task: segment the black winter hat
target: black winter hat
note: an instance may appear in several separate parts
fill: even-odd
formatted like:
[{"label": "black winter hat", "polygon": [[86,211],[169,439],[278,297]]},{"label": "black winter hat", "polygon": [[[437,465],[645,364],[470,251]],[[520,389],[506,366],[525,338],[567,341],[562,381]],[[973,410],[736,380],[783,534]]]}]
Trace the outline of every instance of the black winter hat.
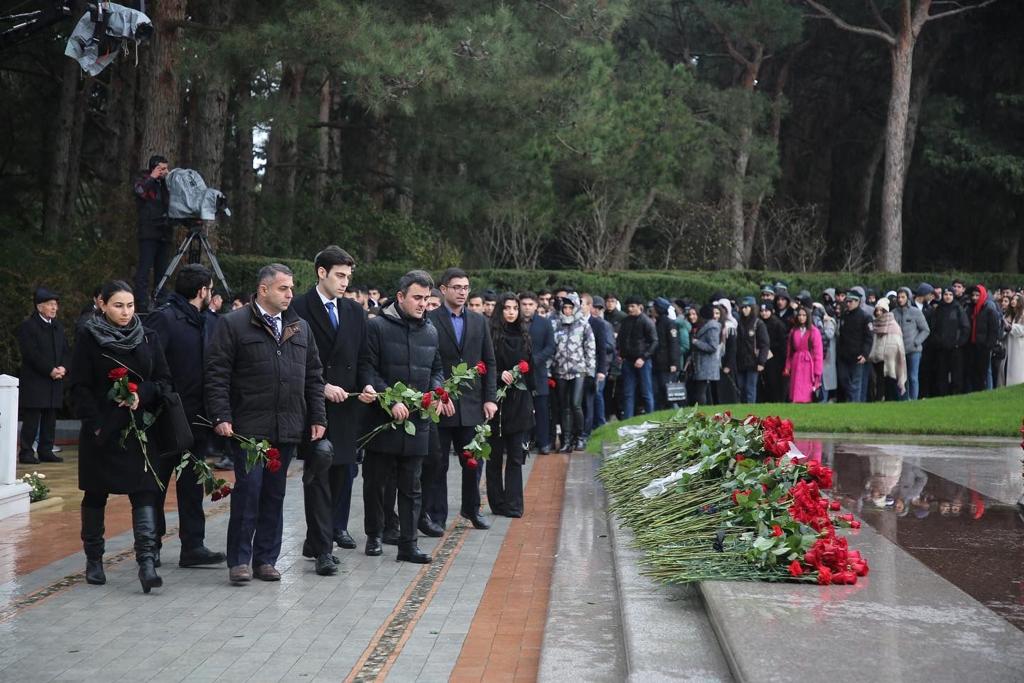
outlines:
[{"label": "black winter hat", "polygon": [[57,301],[61,300],[59,296],[56,292],[45,287],[38,287],[34,294],[34,304],[38,304],[53,300]]}]

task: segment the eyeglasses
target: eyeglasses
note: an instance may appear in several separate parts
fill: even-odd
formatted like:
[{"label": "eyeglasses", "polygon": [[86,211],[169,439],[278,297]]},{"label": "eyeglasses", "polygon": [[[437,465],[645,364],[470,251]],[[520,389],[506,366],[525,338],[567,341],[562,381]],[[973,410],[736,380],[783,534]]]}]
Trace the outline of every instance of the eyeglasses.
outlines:
[{"label": "eyeglasses", "polygon": [[445,289],[450,289],[457,292],[462,291],[469,291],[471,286],[465,285],[444,285]]}]

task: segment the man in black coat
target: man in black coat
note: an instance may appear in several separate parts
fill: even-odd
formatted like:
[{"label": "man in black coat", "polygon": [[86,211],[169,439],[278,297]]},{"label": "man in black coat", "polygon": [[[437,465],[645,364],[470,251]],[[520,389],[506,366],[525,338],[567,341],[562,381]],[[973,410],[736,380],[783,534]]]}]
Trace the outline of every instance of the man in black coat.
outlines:
[{"label": "man in black coat", "polygon": [[[141,312],[148,310],[150,297],[156,284],[166,270],[169,259],[171,228],[167,214],[169,203],[169,192],[166,180],[169,170],[168,160],[160,155],[153,155],[149,160],[147,172],[133,183],[133,192],[137,207],[138,264],[134,284],[137,309]],[[153,284],[151,288],[149,272],[154,271]]]},{"label": "man in black coat", "polygon": [[786,349],[789,330],[789,325],[775,315],[774,304],[762,302],[759,306],[759,315],[768,333],[770,357],[766,354],[764,370],[761,376],[764,386],[764,390],[759,397],[760,402],[778,403],[786,400],[786,381],[783,375],[786,358]]},{"label": "man in black coat", "polygon": [[967,391],[979,391],[993,388],[993,377],[991,368],[992,354],[1001,332],[1002,316],[999,308],[991,298],[984,285],[978,284],[969,289],[969,304],[967,310],[971,325],[970,333],[966,347],[967,357]]},{"label": "man in black coat", "polygon": [[[175,391],[179,394],[186,417],[191,421],[204,414],[204,377],[202,364],[206,346],[205,317],[202,310],[208,305],[212,290],[212,273],[201,264],[189,264],[180,269],[175,282],[175,289],[167,303],[146,317],[146,326],[156,333],[158,343],[165,356]],[[225,555],[205,548],[205,515],[203,509],[204,492],[192,467],[186,467],[175,480],[181,544],[179,567],[190,567],[218,564],[225,560]],[[166,530],[164,507],[167,492],[165,488],[158,496],[156,507],[157,553]],[[162,458],[157,466],[162,481],[169,482],[173,470],[180,460],[180,455],[174,458]],[[193,427],[194,451],[202,457],[209,432],[205,428]]]},{"label": "man in black coat", "polygon": [[865,402],[864,391],[868,378],[864,368],[871,366],[867,361],[872,345],[872,334],[869,327],[873,317],[861,306],[861,292],[852,288],[847,294],[845,303],[847,311],[840,317],[836,358],[837,362],[837,377],[839,386],[843,391],[847,402]]},{"label": "man in black coat", "polygon": [[611,362],[615,354],[615,337],[612,325],[602,317],[606,301],[601,297],[584,293],[581,297],[581,302],[593,332],[595,341],[595,374],[592,385],[588,382],[585,387],[584,402],[584,439],[588,439],[593,429],[606,423],[606,412],[604,398],[605,383],[608,376]]},{"label": "man in black coat", "polygon": [[[423,532],[433,536],[446,525],[448,511],[447,474],[449,467],[449,453],[453,445],[457,456],[473,438],[475,427],[497,414],[495,372],[489,371],[472,385],[465,387],[455,403],[456,408],[454,416],[443,418],[439,424],[441,458],[437,468],[427,468],[424,478],[425,515],[421,522]],[[452,367],[465,362],[470,368],[481,361],[492,371],[496,362],[487,317],[467,310],[465,304],[469,294],[469,277],[462,269],[450,268],[441,277],[440,289],[444,298],[441,307],[426,315],[438,331],[440,353],[446,379],[450,376]],[[468,468],[464,459],[459,457],[462,468],[462,496],[460,513],[478,529],[487,529],[490,525],[481,514],[479,486],[482,468]]]},{"label": "man in black coat", "polygon": [[659,346],[657,333],[653,321],[643,313],[643,300],[635,295],[627,298],[627,316],[620,324],[617,340],[618,354],[622,359],[623,402],[622,409],[624,420],[634,416],[637,387],[639,385],[646,414],[654,413],[654,399],[652,383],[652,359]]},{"label": "man in black coat", "polygon": [[231,499],[227,544],[229,579],[234,584],[247,583],[253,576],[265,581],[280,581],[280,574],[274,566],[280,553],[283,524],[283,505],[288,464],[307,433],[313,442],[324,437],[326,422],[321,361],[308,325],[291,310],[293,276],[289,267],[274,263],[260,269],[255,298],[251,305],[230,312],[221,318],[205,359],[205,404],[216,434],[231,438],[236,432],[244,437],[267,441],[280,452],[278,468],[258,466],[246,472],[246,455],[236,440],[230,441],[230,453],[235,466],[236,481]]},{"label": "man in black coat", "polygon": [[539,301],[537,295],[529,291],[520,294],[520,309],[523,319],[529,330],[533,357],[531,371],[534,375],[535,389],[533,398],[535,418],[534,438],[539,454],[549,454],[551,449],[549,400],[550,394],[548,365],[555,352],[554,333],[550,320],[537,314]]},{"label": "man in black coat", "polygon": [[[62,458],[53,453],[57,410],[63,406],[63,380],[68,371],[66,365],[70,365],[70,349],[61,324],[56,319],[59,306],[59,296],[53,291],[40,287],[34,294],[35,312],[15,329],[15,333],[22,361],[19,377],[19,404],[22,420],[19,454],[19,462],[26,464],[37,464],[41,462],[62,462]],[[32,449],[38,433],[38,459]]]},{"label": "man in black coat", "polygon": [[[416,528],[420,513],[422,463],[430,448],[431,421],[424,417],[411,417],[410,407],[398,401],[388,411],[377,405],[370,410],[367,429],[372,430],[393,420],[412,425],[382,430],[365,444],[364,477],[365,527],[367,536],[366,555],[381,555],[385,510],[392,504],[384,495],[389,477],[394,477],[397,485],[400,533],[397,560],[424,564],[431,562],[431,556],[418,550]],[[438,330],[424,318],[433,281],[427,272],[415,270],[408,273],[400,280],[395,302],[387,305],[367,325],[366,343],[360,356],[358,377],[363,389],[358,398],[366,404],[377,403],[379,394],[398,382],[423,394],[443,385],[443,369],[438,347]],[[440,414],[449,417],[455,414],[455,406],[450,399],[441,403]]]},{"label": "man in black coat", "polygon": [[347,530],[353,483],[359,471],[356,462],[357,443],[366,406],[359,402],[358,365],[360,353],[366,342],[367,314],[356,301],[344,297],[356,263],[349,253],[334,244],[321,251],[313,260],[318,283],[305,294],[296,298],[290,307],[310,326],[323,365],[324,395],[326,402],[327,430],[325,439],[332,445],[331,453],[303,442],[297,456],[304,460],[303,486],[307,532],[303,550],[303,556],[316,558],[316,572],[321,575],[332,575],[338,572],[331,551],[335,542],[343,549],[354,549],[357,545]]},{"label": "man in black coat", "polygon": [[680,361],[680,349],[677,328],[668,313],[672,303],[662,297],[657,297],[652,304],[656,318],[655,326],[658,342],[653,358],[653,372],[655,403],[656,410],[671,407],[678,407],[674,403],[670,406],[667,396],[668,384],[674,380],[678,372]]}]

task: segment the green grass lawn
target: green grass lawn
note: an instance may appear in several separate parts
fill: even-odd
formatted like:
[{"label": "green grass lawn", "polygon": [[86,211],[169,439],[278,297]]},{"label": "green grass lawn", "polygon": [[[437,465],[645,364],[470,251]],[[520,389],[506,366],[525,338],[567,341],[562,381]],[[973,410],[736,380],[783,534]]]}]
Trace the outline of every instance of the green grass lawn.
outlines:
[{"label": "green grass lawn", "polygon": [[[775,415],[792,420],[797,431],[810,432],[953,435],[1018,437],[1024,410],[1024,384],[1012,387],[958,396],[915,401],[850,404],[737,404],[706,407],[707,412],[731,411],[734,416],[744,416],[750,413],[760,416]],[[602,442],[616,437],[615,429],[625,424],[641,423],[646,419],[665,419],[675,411],[668,410],[632,418],[627,421],[609,423],[595,430],[588,445],[588,451],[599,452]]]}]

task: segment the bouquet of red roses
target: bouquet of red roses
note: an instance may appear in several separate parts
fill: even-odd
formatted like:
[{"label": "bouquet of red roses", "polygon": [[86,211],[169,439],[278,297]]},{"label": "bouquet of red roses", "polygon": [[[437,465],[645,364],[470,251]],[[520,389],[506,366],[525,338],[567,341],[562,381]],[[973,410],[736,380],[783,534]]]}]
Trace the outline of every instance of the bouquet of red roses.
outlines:
[{"label": "bouquet of red roses", "polygon": [[151,472],[160,490],[164,490],[165,486],[150,462],[147,449],[148,441],[146,431],[155,421],[157,416],[147,411],[142,411],[141,416],[137,417],[132,409],[139,400],[138,391],[138,385],[128,380],[130,370],[115,359],[105,356],[119,363],[119,367],[112,368],[108,374],[108,379],[112,380],[112,385],[107,394],[108,399],[129,410],[129,419],[128,424],[121,432],[120,447],[125,448],[129,435],[134,436],[138,443],[144,460],[143,467],[145,472]]},{"label": "bouquet of red roses", "polygon": [[[279,471],[282,466],[279,449],[272,447],[266,439],[260,440],[235,433],[231,437],[239,443],[246,456],[246,463],[245,472],[249,472],[258,464],[263,465],[271,474]],[[195,423],[212,429],[214,425],[205,417],[197,416],[199,422]]]}]

